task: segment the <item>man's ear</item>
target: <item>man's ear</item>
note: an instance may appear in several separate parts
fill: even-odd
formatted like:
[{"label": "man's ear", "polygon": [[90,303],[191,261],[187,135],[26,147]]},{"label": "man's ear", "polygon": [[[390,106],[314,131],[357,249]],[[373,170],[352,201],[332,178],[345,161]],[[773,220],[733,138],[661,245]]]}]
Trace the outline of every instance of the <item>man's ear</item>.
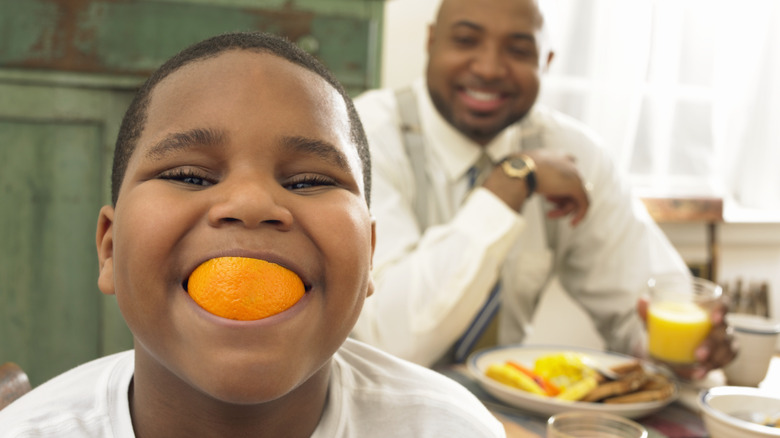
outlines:
[{"label": "man's ear", "polygon": [[547,55],[547,57],[546,61],[543,66],[542,70],[544,73],[548,72],[555,55],[554,51],[549,51]]},{"label": "man's ear", "polygon": [[426,51],[430,56],[430,51],[432,46],[434,42],[435,23],[428,25],[428,35],[426,47]]},{"label": "man's ear", "polygon": [[373,258],[375,250],[376,238],[376,220],[373,216],[371,219],[371,246],[370,269],[370,275],[367,294],[366,297],[371,296],[374,292],[375,288],[373,278]]},{"label": "man's ear", "polygon": [[98,286],[102,293],[109,295],[115,295],[114,283],[113,258],[113,231],[114,209],[111,205],[106,205],[101,208],[98,219],[96,234],[96,242],[99,267]]}]

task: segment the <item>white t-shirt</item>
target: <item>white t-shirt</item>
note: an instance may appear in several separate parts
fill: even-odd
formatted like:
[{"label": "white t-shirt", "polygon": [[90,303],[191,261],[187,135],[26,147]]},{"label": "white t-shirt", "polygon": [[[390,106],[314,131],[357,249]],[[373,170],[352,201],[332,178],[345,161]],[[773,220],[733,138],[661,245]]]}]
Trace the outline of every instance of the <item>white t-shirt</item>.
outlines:
[{"label": "white t-shirt", "polygon": [[[468,195],[468,170],[478,161],[483,149],[453,128],[434,108],[422,79],[412,84],[423,140],[427,185],[417,188],[414,167],[405,148],[394,89],[370,90],[354,100],[370,142],[372,161],[372,213],[376,219],[377,242],[374,257],[375,292],[366,302],[352,336],[400,357],[428,366],[440,359],[467,328],[500,278],[502,301],[499,317],[499,343],[508,344],[520,343],[530,330],[534,311],[547,284],[555,275],[568,294],[586,311],[611,350],[635,354],[643,350],[644,329],[635,309],[638,297],[652,273],[685,273],[685,264],[641,204],[604,149],[597,142],[591,130],[566,115],[537,105],[523,120],[507,128],[484,148],[494,162],[533,145],[573,156],[583,179],[591,184],[591,206],[584,220],[574,228],[567,219],[549,221],[555,241],[549,240],[544,218],[545,201],[538,195],[527,200],[520,215],[487,190],[479,187]],[[420,224],[415,209],[417,196],[425,197],[428,224]]]},{"label": "white t-shirt", "polygon": [[[312,438],[421,437],[439,438],[444,437],[505,437],[503,427],[470,392],[454,381],[433,371],[396,358],[349,338],[334,356],[327,407]],[[63,438],[134,438],[127,395],[134,369],[134,354],[132,350],[94,360],[64,373],[41,385],[0,411],[0,438],[36,438],[40,437]]]}]

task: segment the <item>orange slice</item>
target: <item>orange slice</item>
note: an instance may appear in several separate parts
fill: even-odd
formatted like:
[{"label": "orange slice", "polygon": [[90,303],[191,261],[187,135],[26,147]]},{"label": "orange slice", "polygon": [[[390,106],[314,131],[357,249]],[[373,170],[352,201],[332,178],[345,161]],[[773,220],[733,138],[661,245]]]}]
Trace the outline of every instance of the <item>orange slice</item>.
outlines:
[{"label": "orange slice", "polygon": [[222,257],[209,260],[197,267],[190,276],[187,285],[188,291],[193,300],[203,308],[213,314],[226,318],[245,321],[262,319],[281,312],[293,306],[304,295],[305,289],[302,281],[297,274],[279,265],[262,260],[242,257]]}]

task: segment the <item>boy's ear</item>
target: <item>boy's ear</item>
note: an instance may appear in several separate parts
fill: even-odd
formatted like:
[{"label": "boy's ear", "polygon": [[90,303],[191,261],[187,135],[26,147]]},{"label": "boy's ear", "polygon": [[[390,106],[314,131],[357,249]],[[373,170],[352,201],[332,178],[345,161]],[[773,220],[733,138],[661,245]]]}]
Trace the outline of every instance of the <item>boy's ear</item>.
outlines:
[{"label": "boy's ear", "polygon": [[[373,258],[375,250],[376,238],[376,220],[372,216],[371,221],[371,248],[370,267],[370,271],[373,271]],[[371,296],[375,290],[373,279],[373,274],[371,274],[369,280],[368,288],[366,297]]]},{"label": "boy's ear", "polygon": [[98,219],[96,234],[96,242],[99,267],[98,286],[102,293],[109,295],[115,294],[114,285],[113,258],[113,229],[114,207],[107,205],[101,208]]}]

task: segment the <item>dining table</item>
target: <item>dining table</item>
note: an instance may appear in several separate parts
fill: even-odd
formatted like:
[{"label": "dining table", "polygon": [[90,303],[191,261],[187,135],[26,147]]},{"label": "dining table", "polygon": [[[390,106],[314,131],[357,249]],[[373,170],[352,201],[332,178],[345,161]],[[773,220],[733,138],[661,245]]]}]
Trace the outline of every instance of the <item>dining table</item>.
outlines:
[{"label": "dining table", "polygon": [[[677,381],[678,391],[676,399],[662,408],[643,417],[632,419],[647,429],[649,438],[708,438],[709,436],[700,413],[697,401],[702,390],[710,387],[727,385],[722,370],[713,370],[703,379],[693,382]],[[455,364],[437,368],[439,372],[460,383],[478,398],[504,425],[507,432],[507,438],[545,438],[548,416],[510,405],[494,397],[482,388],[479,382],[464,364]],[[780,354],[776,354],[772,359],[766,378],[757,386],[775,393],[780,393]]]}]

